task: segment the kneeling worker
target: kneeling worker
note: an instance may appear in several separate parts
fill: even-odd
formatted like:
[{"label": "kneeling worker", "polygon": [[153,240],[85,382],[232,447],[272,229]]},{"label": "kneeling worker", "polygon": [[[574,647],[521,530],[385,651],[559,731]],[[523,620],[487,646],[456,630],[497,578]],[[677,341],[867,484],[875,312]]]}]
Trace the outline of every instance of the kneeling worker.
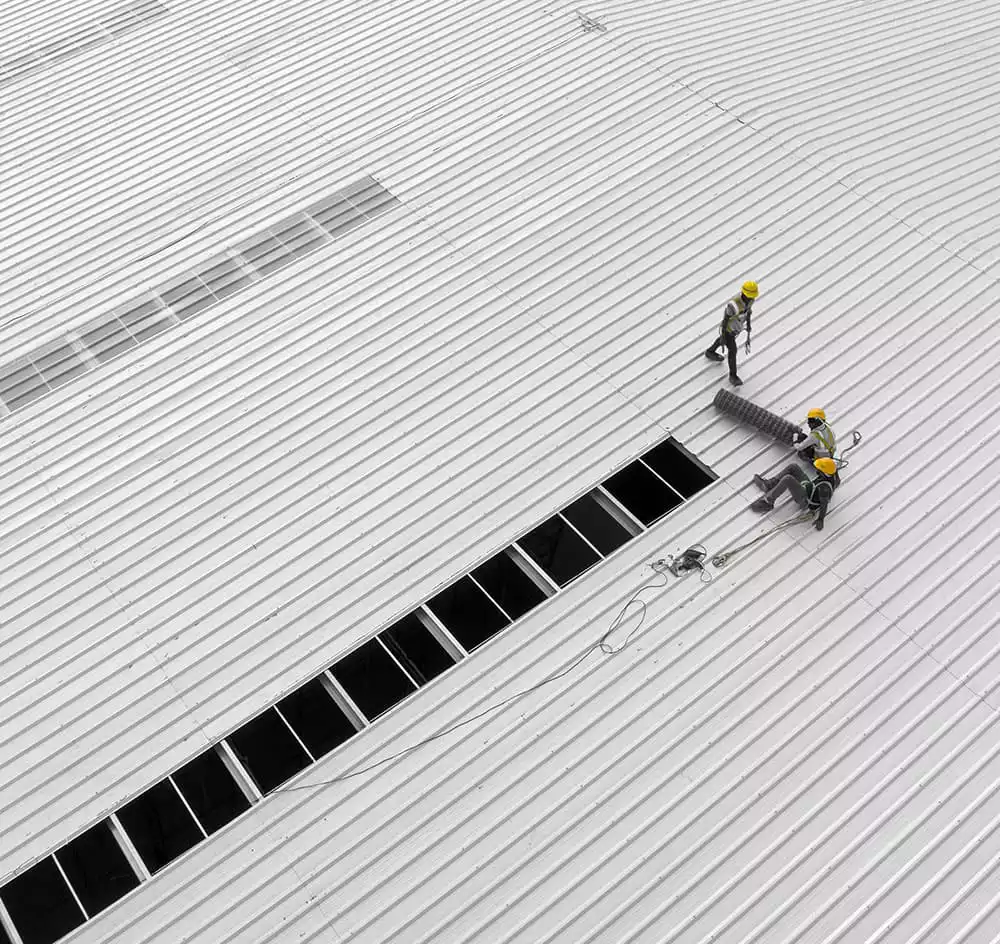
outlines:
[{"label": "kneeling worker", "polygon": [[776,478],[768,479],[759,475],[754,476],[754,483],[765,490],[765,494],[751,505],[752,510],[763,513],[773,509],[775,500],[787,490],[801,509],[818,512],[813,523],[816,530],[822,530],[829,502],[840,481],[836,463],[831,457],[815,459],[813,465],[819,474],[815,480],[810,479],[805,470],[796,463],[789,464]]},{"label": "kneeling worker", "polygon": [[811,462],[818,458],[834,457],[836,449],[836,439],[833,429],[827,424],[825,410],[817,408],[808,410],[807,421],[809,429],[808,435],[801,432],[797,434],[795,448],[799,457],[804,460]]}]

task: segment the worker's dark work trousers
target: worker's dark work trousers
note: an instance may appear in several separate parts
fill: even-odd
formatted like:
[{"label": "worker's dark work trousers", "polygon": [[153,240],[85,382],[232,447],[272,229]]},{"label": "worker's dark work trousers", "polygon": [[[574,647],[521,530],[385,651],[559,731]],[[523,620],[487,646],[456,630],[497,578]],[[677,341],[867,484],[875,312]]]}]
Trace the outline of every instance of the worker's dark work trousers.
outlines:
[{"label": "worker's dark work trousers", "polygon": [[713,352],[718,351],[720,347],[725,346],[728,354],[728,363],[730,375],[736,375],[737,371],[737,354],[736,335],[726,331],[721,331],[719,336],[709,350]]},{"label": "worker's dark work trousers", "polygon": [[803,509],[808,509],[809,501],[808,489],[810,480],[802,467],[792,462],[782,470],[777,477],[776,483],[766,492],[766,497],[772,504],[783,494],[787,491],[796,503]]}]

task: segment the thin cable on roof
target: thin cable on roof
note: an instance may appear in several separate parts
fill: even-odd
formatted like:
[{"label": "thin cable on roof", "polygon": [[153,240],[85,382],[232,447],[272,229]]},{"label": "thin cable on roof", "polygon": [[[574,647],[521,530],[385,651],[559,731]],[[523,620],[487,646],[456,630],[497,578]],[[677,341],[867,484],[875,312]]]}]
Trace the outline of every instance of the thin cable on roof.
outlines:
[{"label": "thin cable on roof", "polygon": [[713,565],[718,568],[725,566],[729,559],[736,554],[755,545],[776,533],[796,524],[802,523],[812,518],[812,511],[804,511],[762,533],[752,540],[746,543],[719,553],[711,558]]},{"label": "thin cable on roof", "polygon": [[[595,650],[612,657],[624,651],[645,620],[647,604],[640,596],[643,591],[663,589],[668,582],[667,575],[669,568],[663,558],[647,562],[648,566],[664,579],[659,583],[646,583],[636,589],[599,640],[587,648],[563,670],[547,677],[534,685],[515,693],[495,704],[434,734],[369,765],[328,780],[316,781],[309,784],[274,789],[271,794],[277,793],[310,790],[348,780],[385,765],[510,704],[545,686],[566,676],[576,668]],[[608,639],[619,628],[632,604],[639,604],[639,621],[628,633],[623,641],[617,646],[611,644]]]}]

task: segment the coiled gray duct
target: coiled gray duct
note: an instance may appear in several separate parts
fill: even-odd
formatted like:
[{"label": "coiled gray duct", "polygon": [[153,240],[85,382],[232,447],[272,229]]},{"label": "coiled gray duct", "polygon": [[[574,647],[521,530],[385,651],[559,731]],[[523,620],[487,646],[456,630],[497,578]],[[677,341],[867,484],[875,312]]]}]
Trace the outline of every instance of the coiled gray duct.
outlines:
[{"label": "coiled gray duct", "polygon": [[800,427],[728,390],[721,389],[715,394],[714,405],[723,412],[770,435],[780,442],[789,445],[794,445],[796,433],[802,432]]}]

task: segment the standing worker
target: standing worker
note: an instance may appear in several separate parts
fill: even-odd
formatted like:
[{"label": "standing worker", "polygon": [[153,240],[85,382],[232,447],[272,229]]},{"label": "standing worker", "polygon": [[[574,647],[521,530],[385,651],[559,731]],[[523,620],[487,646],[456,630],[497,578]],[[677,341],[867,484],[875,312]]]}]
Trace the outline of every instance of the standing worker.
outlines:
[{"label": "standing worker", "polygon": [[813,465],[819,474],[815,480],[811,479],[802,467],[795,463],[789,464],[776,478],[768,479],[760,475],[755,475],[753,481],[766,492],[750,506],[753,511],[764,513],[773,509],[775,500],[787,490],[802,510],[818,512],[813,522],[816,530],[822,530],[829,503],[840,480],[836,463],[831,457],[815,459]]},{"label": "standing worker", "polygon": [[738,377],[736,361],[737,354],[736,339],[745,327],[747,334],[745,345],[746,354],[750,352],[751,317],[753,301],[758,297],[759,291],[757,282],[751,280],[743,283],[740,294],[728,301],[725,307],[719,335],[714,343],[705,353],[706,358],[721,362],[723,358],[719,351],[722,346],[726,347],[728,353],[729,381],[734,386],[742,385],[742,380]]},{"label": "standing worker", "polygon": [[833,429],[827,424],[825,411],[819,408],[809,409],[807,416],[807,422],[809,429],[809,435],[801,432],[796,434],[796,441],[795,448],[799,457],[810,462],[818,458],[834,458],[836,449],[836,439]]}]

